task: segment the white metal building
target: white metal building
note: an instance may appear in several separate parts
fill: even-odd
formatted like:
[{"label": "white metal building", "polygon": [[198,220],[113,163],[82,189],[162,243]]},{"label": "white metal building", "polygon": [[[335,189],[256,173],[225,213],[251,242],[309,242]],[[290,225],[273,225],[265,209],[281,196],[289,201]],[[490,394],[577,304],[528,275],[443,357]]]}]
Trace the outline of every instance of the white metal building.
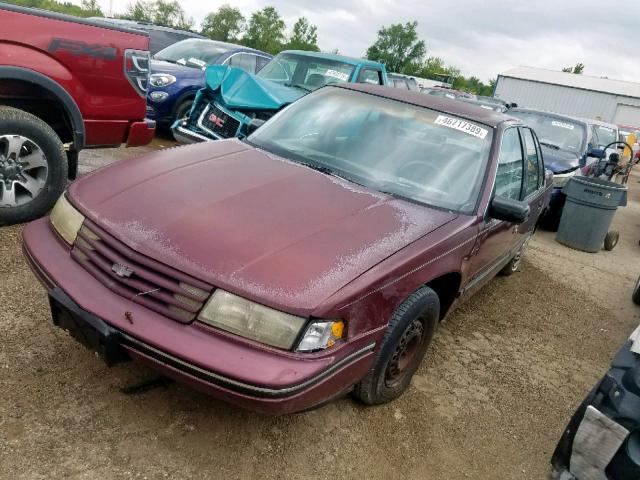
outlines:
[{"label": "white metal building", "polygon": [[494,96],[510,102],[516,102],[518,106],[546,110],[579,117],[591,118],[621,125],[640,127],[640,83],[630,82],[529,67],[517,67],[498,75]]}]

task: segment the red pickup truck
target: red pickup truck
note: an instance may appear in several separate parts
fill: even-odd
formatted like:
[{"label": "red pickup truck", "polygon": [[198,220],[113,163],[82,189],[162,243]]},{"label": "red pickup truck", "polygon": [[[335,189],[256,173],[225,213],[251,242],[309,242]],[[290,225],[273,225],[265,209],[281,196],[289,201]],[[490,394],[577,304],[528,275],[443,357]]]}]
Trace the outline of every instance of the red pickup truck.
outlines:
[{"label": "red pickup truck", "polygon": [[154,135],[155,122],[145,119],[149,58],[147,34],[140,31],[50,12],[0,3],[0,137],[0,225],[22,222],[41,216],[49,210],[65,188],[67,180],[76,177],[78,153],[82,148],[117,146],[125,142],[127,146],[140,146],[148,143]]}]

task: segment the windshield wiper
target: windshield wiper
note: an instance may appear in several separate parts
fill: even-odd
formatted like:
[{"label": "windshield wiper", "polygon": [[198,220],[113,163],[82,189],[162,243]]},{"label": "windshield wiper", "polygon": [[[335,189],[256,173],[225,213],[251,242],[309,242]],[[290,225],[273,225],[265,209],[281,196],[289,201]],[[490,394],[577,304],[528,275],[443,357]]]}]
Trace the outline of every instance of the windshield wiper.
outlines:
[{"label": "windshield wiper", "polygon": [[550,143],[541,141],[539,142],[542,146],[543,145],[556,150],[560,150],[560,147],[557,145]]},{"label": "windshield wiper", "polygon": [[285,84],[285,86],[302,89],[303,90],[307,92],[311,92],[314,90],[302,84]]},{"label": "windshield wiper", "polygon": [[298,161],[296,162],[302,165],[303,165],[312,169],[328,175],[335,175],[334,171],[330,168],[325,166],[311,163],[307,162]]}]

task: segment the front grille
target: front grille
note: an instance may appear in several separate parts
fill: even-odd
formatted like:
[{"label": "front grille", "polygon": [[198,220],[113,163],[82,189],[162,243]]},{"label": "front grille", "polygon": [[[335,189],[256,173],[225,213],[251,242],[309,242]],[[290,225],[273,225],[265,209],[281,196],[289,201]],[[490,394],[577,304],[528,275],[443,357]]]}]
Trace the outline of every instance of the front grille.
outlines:
[{"label": "front grille", "polygon": [[80,230],[71,253],[73,258],[97,279],[113,292],[129,300],[182,323],[189,323],[194,319],[212,292],[213,287],[152,259],[137,253],[87,219]]},{"label": "front grille", "polygon": [[209,103],[202,98],[194,104],[193,109],[189,114],[188,124],[191,125],[196,126],[199,118],[202,113]]},{"label": "front grille", "polygon": [[240,126],[240,121],[226,113],[214,104],[210,104],[202,119],[202,126],[219,136],[223,138],[228,138],[235,137]]}]

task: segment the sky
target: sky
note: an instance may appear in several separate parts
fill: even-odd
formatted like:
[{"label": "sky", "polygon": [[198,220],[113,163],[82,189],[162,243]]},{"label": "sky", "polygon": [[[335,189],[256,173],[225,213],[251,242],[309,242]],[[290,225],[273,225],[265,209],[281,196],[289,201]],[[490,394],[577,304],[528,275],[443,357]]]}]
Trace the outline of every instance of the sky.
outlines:
[{"label": "sky", "polygon": [[[451,2],[444,0],[235,0],[209,0],[205,2],[192,0],[178,0],[186,12],[199,24],[206,14],[227,3],[239,8],[247,19],[253,11],[269,5],[274,6],[285,20],[289,30],[298,17],[305,16],[318,27],[318,43],[322,51],[338,50],[344,55],[361,57],[375,40],[380,26],[417,20],[419,37],[426,41],[427,55],[442,57],[446,64],[458,67],[465,76],[475,75],[485,82],[512,67],[523,65],[558,70],[580,62],[585,64],[585,74],[630,81],[640,81],[640,0],[611,1],[607,0],[458,0]],[[129,0],[97,0],[105,12],[124,12]]]}]

